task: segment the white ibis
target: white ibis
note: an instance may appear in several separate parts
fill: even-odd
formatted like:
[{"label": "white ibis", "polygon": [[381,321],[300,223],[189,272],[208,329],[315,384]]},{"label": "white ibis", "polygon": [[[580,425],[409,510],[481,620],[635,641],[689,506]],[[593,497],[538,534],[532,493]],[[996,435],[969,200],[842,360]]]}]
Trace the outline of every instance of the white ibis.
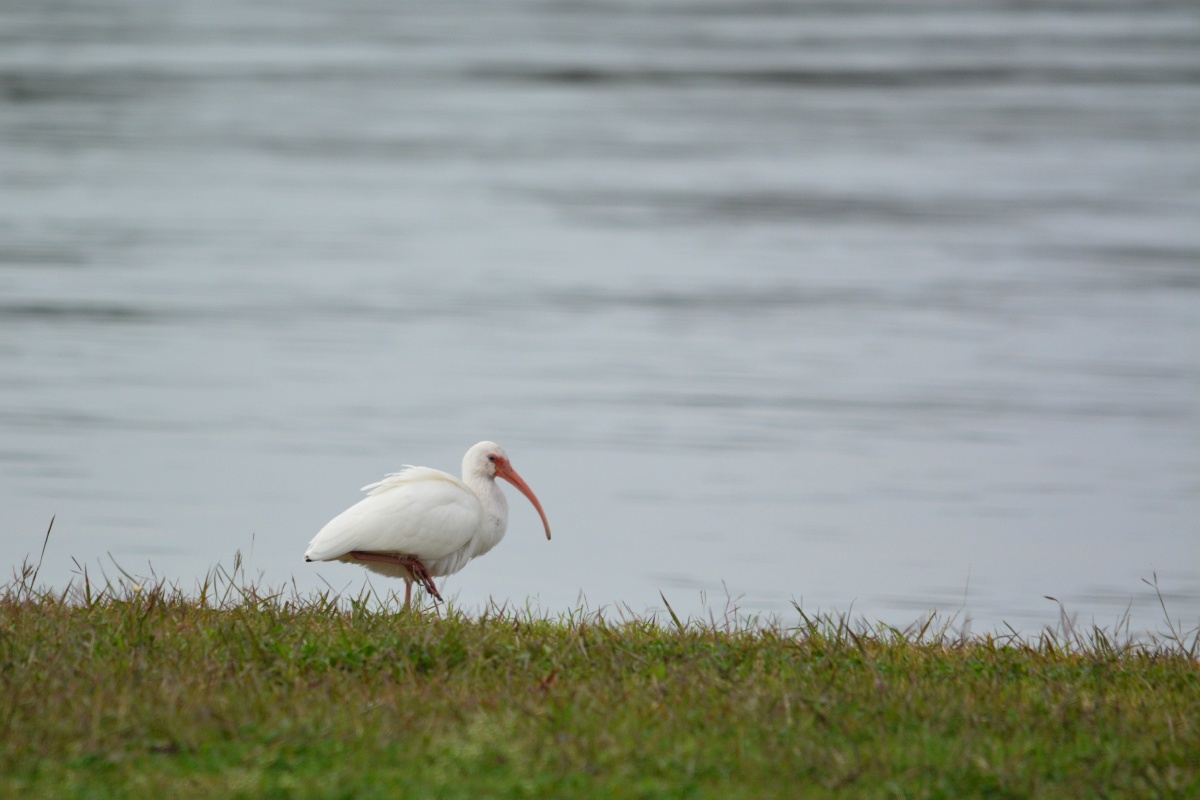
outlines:
[{"label": "white ibis", "polygon": [[432,578],[457,573],[472,559],[487,553],[498,544],[506,532],[508,508],[505,496],[494,481],[497,476],[509,481],[531,501],[544,523],[547,540],[551,538],[550,526],[537,496],[511,466],[503,447],[485,440],[470,448],[462,461],[462,479],[433,468],[410,466],[362,489],[369,495],[327,523],[313,539],[305,553],[305,561],[339,561],[359,564],[370,570],[406,580],[405,607],[409,606],[413,581],[418,582],[435,599],[442,600]]}]

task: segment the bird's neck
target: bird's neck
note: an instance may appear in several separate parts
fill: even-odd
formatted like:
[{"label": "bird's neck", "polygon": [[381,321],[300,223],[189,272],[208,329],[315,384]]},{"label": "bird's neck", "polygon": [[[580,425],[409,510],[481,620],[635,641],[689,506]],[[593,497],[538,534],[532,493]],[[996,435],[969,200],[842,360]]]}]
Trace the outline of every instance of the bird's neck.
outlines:
[{"label": "bird's neck", "polygon": [[484,512],[485,518],[478,534],[475,550],[475,556],[483,555],[497,545],[506,533],[508,509],[506,496],[493,478],[487,477],[464,480],[478,497]]}]

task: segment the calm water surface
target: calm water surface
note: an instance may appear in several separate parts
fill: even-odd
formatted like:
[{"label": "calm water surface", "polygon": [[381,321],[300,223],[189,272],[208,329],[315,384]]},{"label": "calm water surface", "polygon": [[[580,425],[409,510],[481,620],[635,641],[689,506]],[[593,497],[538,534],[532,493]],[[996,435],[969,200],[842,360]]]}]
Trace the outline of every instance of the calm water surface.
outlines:
[{"label": "calm water surface", "polygon": [[1055,624],[1059,600],[1083,622],[1112,626],[1129,609],[1134,629],[1162,627],[1157,597],[1142,581],[1156,574],[1170,611],[1190,628],[1200,623],[1200,16],[1194,3],[1060,5],[740,3],[95,2],[11,3],[0,9],[0,564],[37,554],[50,515],[58,515],[41,576],[61,588],[76,570],[154,572],[186,587],[240,550],[266,583],[357,590],[365,575],[349,565],[304,565],[300,554],[320,525],[357,499],[357,488],[408,462],[457,470],[462,453],[479,438],[499,440],[546,505],[556,536],[547,544],[534,511],[514,492],[508,540],[448,582],[459,603],[527,602],[556,613],[579,605],[661,609],[660,589],[682,614],[741,611],[796,617],[791,604],[904,625],[935,609],[984,629]]}]

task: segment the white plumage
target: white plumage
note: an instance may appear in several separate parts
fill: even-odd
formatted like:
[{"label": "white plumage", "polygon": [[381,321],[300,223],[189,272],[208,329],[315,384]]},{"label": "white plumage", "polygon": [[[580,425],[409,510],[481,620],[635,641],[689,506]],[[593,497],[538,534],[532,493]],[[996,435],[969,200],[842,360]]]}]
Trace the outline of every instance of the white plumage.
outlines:
[{"label": "white plumage", "polygon": [[488,552],[503,538],[507,527],[507,500],[495,482],[496,476],[508,480],[532,502],[542,519],[548,540],[551,530],[539,500],[511,466],[504,450],[495,443],[484,441],[473,446],[462,459],[463,479],[429,467],[408,467],[362,489],[369,495],[330,521],[313,539],[305,553],[305,561],[340,561],[357,564],[383,574],[406,580],[405,605],[410,603],[412,583],[416,580],[437,599],[441,599],[431,577],[450,575],[462,569],[472,559]]}]

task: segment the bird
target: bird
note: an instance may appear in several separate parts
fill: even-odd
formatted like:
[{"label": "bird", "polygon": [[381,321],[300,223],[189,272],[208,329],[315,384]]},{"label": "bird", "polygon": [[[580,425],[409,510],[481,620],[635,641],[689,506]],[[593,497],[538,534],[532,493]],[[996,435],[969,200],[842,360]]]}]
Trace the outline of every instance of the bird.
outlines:
[{"label": "bird", "polygon": [[539,499],[512,466],[505,450],[493,441],[481,441],[470,448],[462,460],[462,480],[446,472],[428,467],[409,466],[361,489],[369,494],[330,521],[315,535],[304,554],[305,562],[337,561],[358,564],[370,570],[405,580],[405,609],[410,606],[413,582],[417,583],[437,601],[443,600],[432,578],[456,573],[474,558],[487,554],[506,535],[508,508],[506,497],[494,480],[503,477],[529,499],[541,517],[547,540],[551,539],[550,525]]}]

